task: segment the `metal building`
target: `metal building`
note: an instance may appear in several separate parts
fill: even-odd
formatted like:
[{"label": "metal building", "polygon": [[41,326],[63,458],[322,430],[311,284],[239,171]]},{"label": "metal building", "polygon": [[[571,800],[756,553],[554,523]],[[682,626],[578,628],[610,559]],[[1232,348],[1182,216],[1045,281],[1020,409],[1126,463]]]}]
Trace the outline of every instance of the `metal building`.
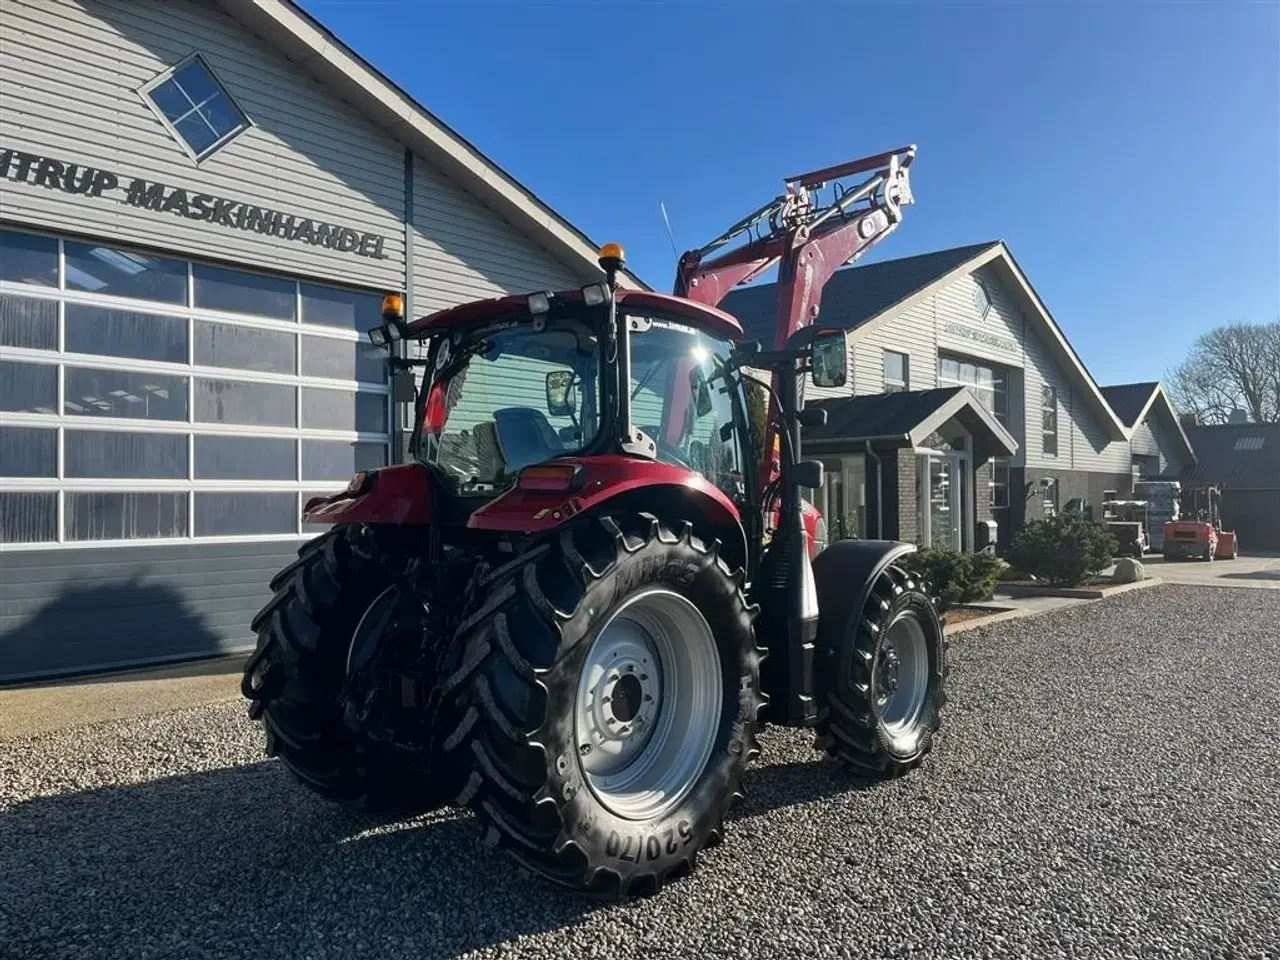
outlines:
[{"label": "metal building", "polygon": [[412,314],[506,292],[576,286],[599,275],[591,242],[292,3],[275,0],[3,0],[0,23],[0,681],[247,649],[251,616],[267,598],[267,583],[311,533],[298,520],[305,498],[343,486],[353,471],[395,458],[396,414],[383,361],[362,343],[362,331],[377,324],[382,292],[403,291]]}]

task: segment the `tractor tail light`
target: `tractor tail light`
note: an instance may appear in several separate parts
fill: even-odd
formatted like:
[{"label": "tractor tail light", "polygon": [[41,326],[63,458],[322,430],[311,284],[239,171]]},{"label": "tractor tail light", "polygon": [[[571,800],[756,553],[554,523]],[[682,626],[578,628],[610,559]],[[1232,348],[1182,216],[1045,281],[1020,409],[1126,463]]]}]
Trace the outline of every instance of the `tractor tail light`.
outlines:
[{"label": "tractor tail light", "polygon": [[581,465],[573,464],[551,464],[526,467],[519,474],[517,485],[521,490],[540,492],[565,492],[574,490],[582,485]]}]

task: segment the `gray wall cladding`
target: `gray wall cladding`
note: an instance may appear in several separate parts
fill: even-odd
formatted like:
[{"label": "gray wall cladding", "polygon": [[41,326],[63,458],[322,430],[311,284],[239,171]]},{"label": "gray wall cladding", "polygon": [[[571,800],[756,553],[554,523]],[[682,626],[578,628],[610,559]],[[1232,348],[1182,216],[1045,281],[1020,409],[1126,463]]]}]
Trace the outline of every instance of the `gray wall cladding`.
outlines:
[{"label": "gray wall cladding", "polygon": [[[404,277],[404,187],[402,146],[211,4],[192,0],[87,0],[83,2],[6,0],[0,8],[0,72],[4,79],[4,106],[0,116],[0,145],[116,172],[124,183],[137,177],[343,225],[386,237],[383,261],[138,208],[27,183],[0,182],[5,216],[57,231],[70,231],[314,276],[350,281],[355,273],[368,285],[401,287]],[[175,141],[137,90],[194,51],[200,53],[254,125],[197,165]]]},{"label": "gray wall cladding", "polygon": [[89,548],[0,553],[0,682],[78,671],[193,658],[252,649],[254,640],[248,628],[253,616],[269,600],[268,583],[292,559],[303,540],[252,543],[156,545],[121,548]]}]

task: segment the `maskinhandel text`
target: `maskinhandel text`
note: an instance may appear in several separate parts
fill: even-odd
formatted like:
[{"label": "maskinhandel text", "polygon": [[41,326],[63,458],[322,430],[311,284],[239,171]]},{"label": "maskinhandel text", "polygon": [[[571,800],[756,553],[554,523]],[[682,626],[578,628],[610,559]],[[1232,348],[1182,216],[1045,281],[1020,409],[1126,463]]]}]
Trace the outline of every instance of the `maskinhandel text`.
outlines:
[{"label": "maskinhandel text", "polygon": [[0,176],[13,181],[28,183],[70,193],[111,199],[124,204],[265,235],[269,235],[375,259],[388,259],[383,251],[385,237],[216,196],[134,178],[124,185],[116,174],[98,168],[44,157],[16,150],[0,148]]}]

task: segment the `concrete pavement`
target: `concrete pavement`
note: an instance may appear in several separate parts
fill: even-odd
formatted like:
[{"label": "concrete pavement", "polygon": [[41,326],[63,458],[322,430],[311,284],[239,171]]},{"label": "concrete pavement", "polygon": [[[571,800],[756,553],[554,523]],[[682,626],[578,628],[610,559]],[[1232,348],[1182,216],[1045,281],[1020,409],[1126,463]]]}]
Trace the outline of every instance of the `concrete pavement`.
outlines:
[{"label": "concrete pavement", "polygon": [[1148,575],[1173,584],[1182,584],[1271,589],[1280,589],[1280,555],[1243,554],[1234,560],[1219,560],[1211,562],[1190,560],[1166,561],[1159,555],[1145,557],[1142,561]]}]

